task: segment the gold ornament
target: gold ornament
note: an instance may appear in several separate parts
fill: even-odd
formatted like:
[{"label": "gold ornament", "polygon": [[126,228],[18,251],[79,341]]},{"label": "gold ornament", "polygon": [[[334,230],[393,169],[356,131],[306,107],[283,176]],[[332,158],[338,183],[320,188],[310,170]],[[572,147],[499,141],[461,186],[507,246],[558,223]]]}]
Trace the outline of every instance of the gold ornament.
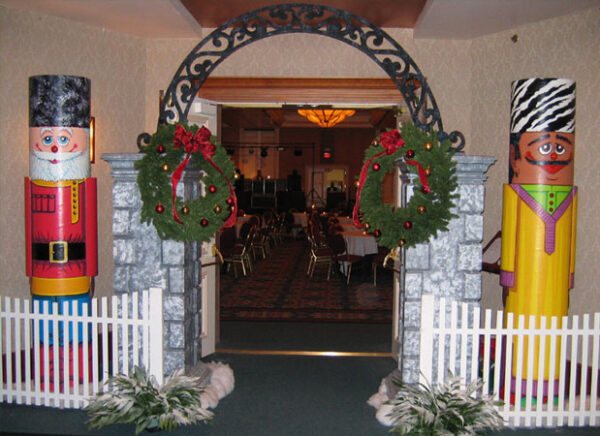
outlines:
[{"label": "gold ornament", "polygon": [[214,209],[215,213],[217,213],[217,214],[221,212],[222,211],[222,207],[220,205],[216,205]]},{"label": "gold ornament", "polygon": [[166,163],[162,165],[162,170],[165,172],[170,172],[170,168],[169,164],[166,164]]},{"label": "gold ornament", "polygon": [[400,247],[404,247],[406,243],[406,241],[402,238],[398,240],[398,244]]},{"label": "gold ornament", "polygon": [[188,215],[190,212],[190,211],[189,207],[184,205],[181,209],[181,211],[184,215]]},{"label": "gold ornament", "polygon": [[422,215],[425,214],[426,209],[425,206],[421,205],[417,207],[417,209],[418,213]]},{"label": "gold ornament", "polygon": [[427,142],[424,146],[424,147],[427,151],[431,150],[433,146],[431,142]]},{"label": "gold ornament", "polygon": [[426,169],[424,170],[426,175],[429,176],[432,174],[432,171],[430,167],[426,167],[428,168],[424,168]]}]

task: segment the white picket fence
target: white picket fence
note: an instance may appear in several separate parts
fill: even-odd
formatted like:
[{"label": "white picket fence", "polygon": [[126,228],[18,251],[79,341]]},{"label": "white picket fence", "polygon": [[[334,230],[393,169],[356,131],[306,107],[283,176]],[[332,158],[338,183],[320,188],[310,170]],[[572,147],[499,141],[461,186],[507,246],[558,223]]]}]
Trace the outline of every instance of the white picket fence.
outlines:
[{"label": "white picket fence", "polygon": [[[504,313],[498,310],[494,317],[491,310],[485,310],[483,320],[479,308],[467,304],[447,303],[443,297],[438,300],[433,296],[424,294],[422,301],[420,356],[421,381],[431,383],[445,381],[449,373],[462,378],[465,384],[477,378],[482,378],[484,382],[483,392],[494,394],[495,399],[504,402],[498,409],[509,427],[523,427],[600,426],[599,376],[600,330],[600,313],[595,313],[592,320],[590,315],[563,317],[560,323],[556,317],[552,317],[549,324],[543,316],[537,329],[533,318],[526,324],[524,315],[519,316],[516,324],[512,313],[506,314],[506,327],[502,326]],[[525,374],[535,374],[537,380],[544,380],[544,368],[548,368],[548,380],[558,380],[557,383],[537,383]],[[539,351],[538,370],[534,373],[534,351]],[[525,337],[531,345],[538,337],[537,350],[532,346],[524,347]],[[513,359],[516,355],[517,362],[528,362],[525,369],[521,363],[513,369]]]},{"label": "white picket fence", "polygon": [[[37,300],[33,306],[29,300],[6,297],[0,300],[0,385],[0,402],[64,408],[84,408],[90,397],[107,387],[104,382],[112,375],[129,373],[135,365],[143,366],[162,383],[163,375],[163,317],[162,290],[154,287],[148,291],[92,300],[89,308],[85,305],[81,313],[90,315],[69,315],[66,304],[59,316],[58,303],[53,303],[51,313],[47,301],[41,308]],[[67,338],[71,335],[71,340],[57,341],[58,329],[63,329]],[[50,330],[54,332],[53,345],[49,337]]]}]

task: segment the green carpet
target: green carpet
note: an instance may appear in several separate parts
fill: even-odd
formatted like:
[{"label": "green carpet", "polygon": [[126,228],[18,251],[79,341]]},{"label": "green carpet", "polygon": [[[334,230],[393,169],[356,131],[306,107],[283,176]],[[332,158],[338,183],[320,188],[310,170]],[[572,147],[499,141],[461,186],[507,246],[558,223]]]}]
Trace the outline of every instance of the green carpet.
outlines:
[{"label": "green carpet", "polygon": [[391,323],[385,324],[369,323],[363,324],[349,323],[275,322],[264,321],[252,322],[228,321],[221,321],[220,326],[220,339],[216,349],[271,350],[303,350],[357,352],[376,352],[381,353],[390,352],[392,340],[392,328]]}]

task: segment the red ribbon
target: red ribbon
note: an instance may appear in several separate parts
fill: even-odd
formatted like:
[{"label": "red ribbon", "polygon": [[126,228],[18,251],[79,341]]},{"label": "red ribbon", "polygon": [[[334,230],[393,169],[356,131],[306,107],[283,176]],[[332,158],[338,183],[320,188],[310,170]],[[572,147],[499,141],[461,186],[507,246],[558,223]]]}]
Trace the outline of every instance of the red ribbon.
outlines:
[{"label": "red ribbon", "polygon": [[215,163],[212,158],[215,153],[215,146],[210,142],[211,132],[204,126],[199,129],[195,134],[190,131],[186,131],[183,126],[177,124],[173,142],[175,150],[182,147],[187,154],[185,159],[181,162],[173,173],[171,178],[172,186],[172,207],[174,220],[180,224],[184,224],[180,219],[176,210],[177,186],[187,165],[191,157],[192,153],[200,152],[206,161],[210,163],[227,181],[233,203],[233,210],[222,228],[230,227],[234,225],[237,212],[237,199],[232,185],[229,179]]},{"label": "red ribbon", "polygon": [[369,159],[363,166],[360,174],[356,197],[356,202],[353,211],[353,221],[356,227],[361,227],[360,219],[358,215],[360,202],[361,191],[366,179],[368,169],[372,161],[384,155],[384,154],[391,155],[395,153],[397,149],[403,147],[405,143],[398,130],[393,130],[391,131],[386,131],[380,135],[380,144],[384,147],[384,151],[380,152]]},{"label": "red ribbon", "polygon": [[[359,180],[359,185],[357,190],[356,201],[353,211],[353,221],[355,226],[361,228],[361,222],[358,215],[360,202],[361,191],[366,179],[368,169],[372,161],[384,155],[385,154],[390,155],[394,154],[397,150],[405,145],[405,141],[402,139],[398,130],[397,130],[383,132],[380,137],[380,144],[384,147],[384,151],[380,152],[369,159],[362,167]],[[406,163],[417,167],[419,178],[425,192],[429,192],[430,188],[427,179],[427,175],[419,162],[405,159]]]}]

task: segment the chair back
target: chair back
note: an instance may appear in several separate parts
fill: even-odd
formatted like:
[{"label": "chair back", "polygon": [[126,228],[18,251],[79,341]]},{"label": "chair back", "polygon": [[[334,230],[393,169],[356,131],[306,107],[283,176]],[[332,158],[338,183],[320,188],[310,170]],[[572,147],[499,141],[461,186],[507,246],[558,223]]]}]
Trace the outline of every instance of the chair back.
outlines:
[{"label": "chair back", "polygon": [[233,252],[235,245],[236,241],[235,228],[233,227],[229,227],[222,230],[219,236],[219,248],[221,252],[225,255],[229,254],[229,253]]},{"label": "chair back", "polygon": [[346,253],[346,243],[345,239],[342,234],[337,233],[331,234],[327,237],[328,244],[335,255],[340,255]]}]

